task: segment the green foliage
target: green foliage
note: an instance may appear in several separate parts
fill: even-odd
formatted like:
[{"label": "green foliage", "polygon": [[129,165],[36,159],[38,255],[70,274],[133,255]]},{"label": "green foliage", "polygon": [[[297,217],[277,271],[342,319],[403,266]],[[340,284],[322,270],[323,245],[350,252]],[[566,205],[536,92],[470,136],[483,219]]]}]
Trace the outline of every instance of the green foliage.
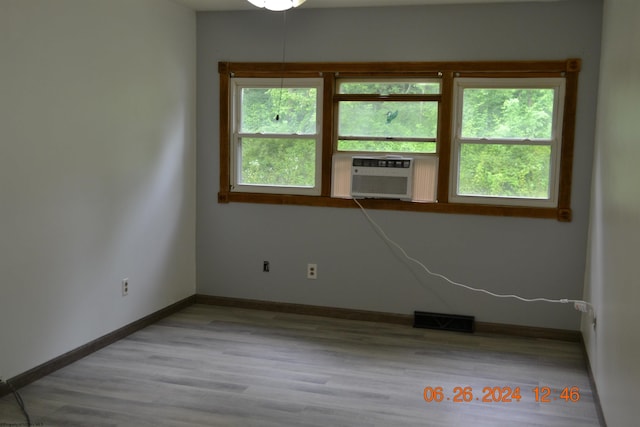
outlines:
[{"label": "green foliage", "polygon": [[316,133],[316,116],[317,88],[289,88],[246,88],[242,89],[241,133],[267,133],[312,135]]},{"label": "green foliage", "polygon": [[549,198],[550,147],[535,145],[477,144],[463,144],[461,149],[458,193],[464,195],[534,198]]},{"label": "green foliage", "polygon": [[[551,147],[547,144],[530,144],[526,140],[550,140],[552,136],[555,91],[551,89],[525,88],[518,89],[490,88],[466,88],[463,95],[462,132],[463,143],[460,150],[458,187],[459,194],[507,197],[547,198],[549,193]],[[246,88],[242,90],[241,133],[256,135],[242,138],[241,181],[246,184],[308,187],[315,185],[316,136],[316,107],[319,94],[316,88],[277,88]],[[338,150],[359,152],[428,153],[437,152],[438,103],[431,101],[381,101],[343,101],[339,102],[338,129]],[[431,82],[347,82],[340,85],[339,92],[345,94],[431,94],[440,92],[439,83]],[[508,142],[483,143],[482,138],[495,139],[512,139]],[[477,140],[473,143],[464,143],[465,139]],[[274,134],[290,136],[275,138]],[[355,138],[346,140],[339,137]]]},{"label": "green foliage", "polygon": [[261,137],[243,138],[241,142],[242,157],[240,170],[241,174],[240,181],[244,184],[311,187],[315,186],[315,172],[316,142],[315,138],[272,138],[268,134],[295,135],[316,135],[316,107],[318,92],[316,88],[279,88],[246,88],[242,89],[241,124],[241,133],[265,134]]},{"label": "green foliage", "polygon": [[241,183],[245,184],[313,187],[315,182],[315,139],[244,138],[242,143]]},{"label": "green foliage", "polygon": [[419,101],[413,102],[367,101],[344,101],[339,103],[339,128],[338,132],[340,136],[361,137],[422,138],[427,139],[437,137],[438,102],[423,102]]},{"label": "green foliage", "polygon": [[[533,145],[522,142],[515,142],[511,144],[463,144],[461,148],[458,194],[506,197],[549,198],[550,163],[551,150],[549,145]],[[462,138],[533,139],[551,140],[552,136],[554,97],[555,93],[553,89],[475,89],[466,88],[464,92],[462,131]]]},{"label": "green foliage", "polygon": [[374,152],[383,153],[387,152],[396,153],[436,153],[436,142],[419,142],[397,141],[383,141],[361,140],[338,140],[338,150],[341,151],[368,152]]},{"label": "green foliage", "polygon": [[[343,101],[339,103],[338,151],[411,153],[436,153],[436,143],[427,141],[402,141],[403,138],[435,139],[437,135],[438,103],[422,101]],[[377,94],[381,95],[396,94],[409,94],[416,95],[440,93],[440,82],[342,82],[338,91],[343,94]],[[393,138],[393,141],[368,140],[367,137],[386,138]],[[359,140],[343,140],[339,137],[357,137]]]},{"label": "green foliage", "polygon": [[426,94],[440,94],[440,82],[362,82],[352,82],[344,81],[339,86],[339,94],[376,94],[380,95],[401,94],[423,95]]},{"label": "green foliage", "polygon": [[466,88],[464,92],[462,127],[462,138],[505,138],[516,139],[520,138],[537,139],[551,139],[552,134],[554,89],[484,89]]}]

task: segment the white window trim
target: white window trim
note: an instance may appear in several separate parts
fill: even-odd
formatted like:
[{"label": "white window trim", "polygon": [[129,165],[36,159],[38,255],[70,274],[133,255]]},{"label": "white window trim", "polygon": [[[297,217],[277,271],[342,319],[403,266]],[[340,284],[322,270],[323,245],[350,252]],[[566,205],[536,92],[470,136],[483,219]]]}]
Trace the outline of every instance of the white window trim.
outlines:
[{"label": "white window trim", "polygon": [[[322,106],[323,78],[232,78],[230,82],[231,88],[231,112],[232,116],[231,125],[230,182],[232,192],[303,195],[311,195],[316,196],[321,194],[322,166]],[[240,142],[243,137],[251,137],[252,135],[261,136],[267,135],[274,138],[287,139],[313,139],[315,143],[315,185],[311,187],[261,184],[244,184],[239,181],[239,173],[242,160]],[[272,87],[297,88],[317,88],[316,109],[316,134],[303,135],[293,134],[241,134],[239,131],[241,123],[241,104],[240,95],[242,88],[257,88]]]},{"label": "white window trim", "polygon": [[[481,204],[515,206],[538,207],[557,207],[558,201],[563,118],[565,94],[565,79],[556,77],[542,78],[532,78],[523,77],[519,78],[454,78],[453,114],[449,197],[449,201],[455,203]],[[530,88],[553,89],[557,92],[554,101],[554,113],[551,140],[524,140],[533,145],[537,144],[551,146],[550,173],[550,194],[548,198],[543,199],[516,197],[496,197],[472,195],[461,195],[457,193],[460,152],[463,143],[521,143],[524,139],[480,139],[462,138],[462,117],[463,91],[468,88]]]}]

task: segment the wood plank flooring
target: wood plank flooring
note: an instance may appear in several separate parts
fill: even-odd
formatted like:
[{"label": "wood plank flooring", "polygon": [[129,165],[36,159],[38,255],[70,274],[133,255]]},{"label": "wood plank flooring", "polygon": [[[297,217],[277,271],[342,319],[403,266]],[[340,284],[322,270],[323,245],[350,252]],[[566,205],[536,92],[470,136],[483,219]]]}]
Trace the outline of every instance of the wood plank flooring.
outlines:
[{"label": "wood plank flooring", "polygon": [[[187,427],[200,426],[383,426],[396,427],[409,426],[460,427],[533,426],[557,427],[600,426],[580,343],[480,334],[467,334],[417,329],[404,326],[203,305],[193,305],[19,390],[35,426],[163,426]],[[484,387],[520,387],[522,400],[509,402],[482,402]],[[26,422],[12,395],[0,399],[0,426]],[[452,402],[455,387],[472,387],[473,397],[470,402]],[[428,387],[443,387],[443,401],[427,403],[422,392]],[[567,402],[559,397],[561,388],[579,386],[579,401]],[[534,386],[555,389],[547,403],[535,402]]]}]

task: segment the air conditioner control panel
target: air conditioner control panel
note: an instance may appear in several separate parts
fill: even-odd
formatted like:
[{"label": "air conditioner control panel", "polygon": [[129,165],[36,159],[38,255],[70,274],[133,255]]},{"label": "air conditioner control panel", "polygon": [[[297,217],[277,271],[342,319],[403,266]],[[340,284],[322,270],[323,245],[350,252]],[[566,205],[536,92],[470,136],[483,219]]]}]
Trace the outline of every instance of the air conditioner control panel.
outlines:
[{"label": "air conditioner control panel", "polygon": [[376,158],[354,157],[352,160],[352,166],[357,167],[369,167],[392,168],[411,168],[411,159],[398,159],[380,158]]}]

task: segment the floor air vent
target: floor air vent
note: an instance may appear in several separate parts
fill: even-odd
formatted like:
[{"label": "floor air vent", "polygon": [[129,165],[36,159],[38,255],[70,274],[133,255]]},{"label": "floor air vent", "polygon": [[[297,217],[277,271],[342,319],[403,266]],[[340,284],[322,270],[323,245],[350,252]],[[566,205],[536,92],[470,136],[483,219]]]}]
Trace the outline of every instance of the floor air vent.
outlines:
[{"label": "floor air vent", "polygon": [[414,314],[414,322],[413,326],[416,328],[424,328],[473,333],[474,329],[474,316],[453,315],[447,314],[434,313],[415,311]]}]

